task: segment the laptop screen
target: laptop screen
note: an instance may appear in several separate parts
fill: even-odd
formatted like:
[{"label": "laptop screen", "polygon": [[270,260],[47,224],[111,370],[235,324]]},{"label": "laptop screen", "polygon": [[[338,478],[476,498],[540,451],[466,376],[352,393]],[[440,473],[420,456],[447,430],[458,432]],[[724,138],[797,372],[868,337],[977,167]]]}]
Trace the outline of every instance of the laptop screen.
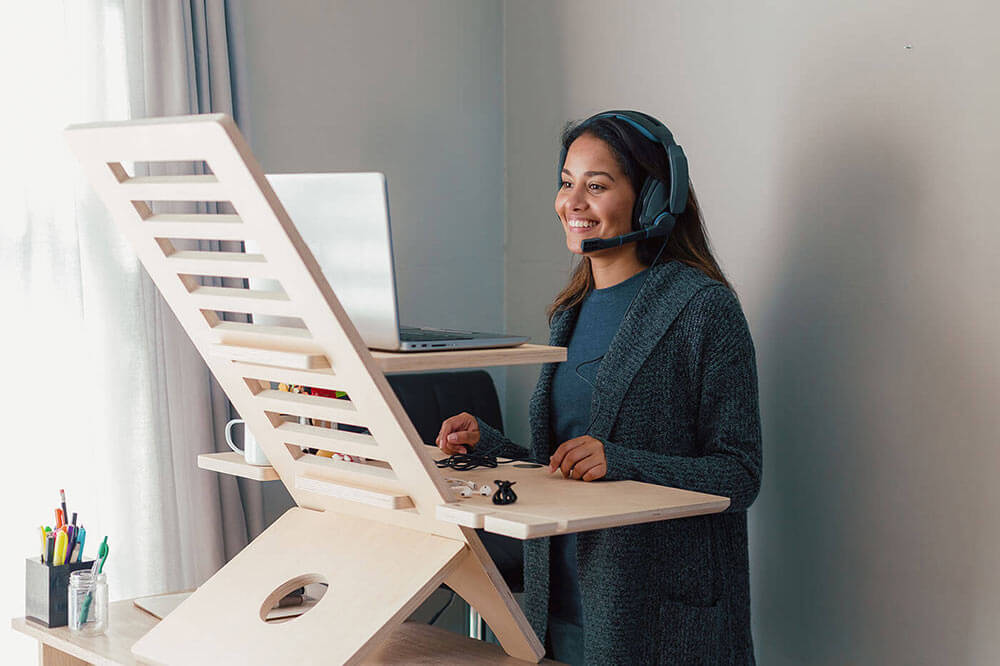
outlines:
[{"label": "laptop screen", "polygon": [[271,174],[266,177],[298,231],[316,259],[325,277],[348,315],[369,347],[396,349],[399,344],[398,319],[386,183],[383,173],[327,173],[323,174]]}]

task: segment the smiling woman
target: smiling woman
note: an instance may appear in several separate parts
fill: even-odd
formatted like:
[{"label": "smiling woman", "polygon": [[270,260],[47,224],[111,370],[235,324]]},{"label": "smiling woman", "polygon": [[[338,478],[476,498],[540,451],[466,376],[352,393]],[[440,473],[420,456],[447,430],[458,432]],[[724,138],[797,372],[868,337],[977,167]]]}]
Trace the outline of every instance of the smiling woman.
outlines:
[{"label": "smiling woman", "polygon": [[550,345],[567,346],[567,362],[544,365],[530,405],[532,441],[528,448],[515,444],[472,414],[460,414],[443,422],[437,443],[447,454],[475,448],[483,453],[546,459],[569,483],[629,479],[727,496],[732,504],[723,514],[615,528],[524,542],[526,614],[553,658],[568,663],[657,663],[754,664],[749,617],[749,583],[746,511],[760,490],[761,442],[754,346],[741,307],[710,251],[697,202],[687,180],[687,161],[667,128],[650,116],[632,111],[612,111],[592,117],[564,131],[555,209],[566,235],[567,249],[583,258],[569,282],[550,306]]}]

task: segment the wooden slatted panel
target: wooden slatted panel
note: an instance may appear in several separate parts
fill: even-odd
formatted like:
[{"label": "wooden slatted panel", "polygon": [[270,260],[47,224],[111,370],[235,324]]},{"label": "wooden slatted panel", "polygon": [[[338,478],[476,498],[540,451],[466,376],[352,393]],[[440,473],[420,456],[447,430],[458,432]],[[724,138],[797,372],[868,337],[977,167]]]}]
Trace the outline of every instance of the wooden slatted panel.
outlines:
[{"label": "wooden slatted panel", "polygon": [[[243,417],[254,432],[286,486],[294,483],[291,467],[295,462],[267,413],[298,413],[311,418],[369,427],[385,458],[416,504],[413,516],[394,511],[384,519],[396,525],[462,538],[460,532],[434,518],[434,506],[451,497],[446,484],[424,451],[418,434],[323,275],[315,258],[302,240],[230,117],[216,115],[78,126],[66,134],[88,174],[147,269]],[[295,308],[287,314],[303,322],[311,336],[284,331],[272,336],[232,322],[220,322],[219,312],[253,310],[252,304],[219,300],[204,302],[213,292],[189,293],[199,281],[189,276],[243,277],[277,280]],[[301,403],[290,404],[275,396],[252,397],[262,387],[233,371],[233,361],[307,371],[336,366],[336,376],[348,379],[351,399],[366,407],[364,412],[344,419],[343,412]],[[220,225],[220,219],[154,217],[148,201],[225,201],[239,214],[248,236],[261,248],[260,253],[227,253],[180,249],[169,240],[198,237],[198,233],[174,236],[182,223]],[[130,178],[120,166],[123,161],[204,161],[212,175]],[[310,507],[352,511],[337,501],[318,504],[309,496]],[[157,235],[154,224],[174,225],[169,234]],[[300,491],[289,487],[296,500]]]}]

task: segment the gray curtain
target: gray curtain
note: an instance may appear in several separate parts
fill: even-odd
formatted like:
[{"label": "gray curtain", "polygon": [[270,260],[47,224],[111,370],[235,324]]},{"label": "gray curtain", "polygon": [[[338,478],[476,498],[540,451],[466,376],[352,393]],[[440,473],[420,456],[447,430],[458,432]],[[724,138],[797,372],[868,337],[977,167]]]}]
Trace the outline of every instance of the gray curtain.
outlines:
[{"label": "gray curtain", "polygon": [[[224,0],[125,0],[125,10],[129,89],[132,118],[223,112],[231,115],[246,135],[249,125],[245,93],[246,79],[243,33],[238,5]],[[261,483],[215,473],[221,522],[222,550],[227,561],[264,529]],[[207,425],[210,450],[229,451],[223,432],[228,419],[236,417],[226,396],[191,345],[185,352],[164,359],[164,367],[183,369],[165,377],[167,396],[187,393],[194,383],[206,382],[208,402],[200,408],[208,411],[205,419],[195,419]],[[189,432],[182,438],[170,437],[177,466],[196,466],[190,439],[201,441],[202,437]],[[137,174],[204,173],[204,163],[136,166]],[[169,323],[164,326],[164,337],[185,336],[158,292],[151,295]],[[194,208],[173,208],[171,212],[227,212],[212,204],[200,204]],[[200,249],[241,249],[238,243],[200,242]],[[164,413],[167,422],[190,418],[190,414]],[[231,284],[216,279],[215,285],[243,286],[239,280]],[[168,399],[162,410],[170,410],[174,401]],[[184,432],[187,428],[179,427],[172,432]],[[204,535],[188,535],[196,540]]]}]

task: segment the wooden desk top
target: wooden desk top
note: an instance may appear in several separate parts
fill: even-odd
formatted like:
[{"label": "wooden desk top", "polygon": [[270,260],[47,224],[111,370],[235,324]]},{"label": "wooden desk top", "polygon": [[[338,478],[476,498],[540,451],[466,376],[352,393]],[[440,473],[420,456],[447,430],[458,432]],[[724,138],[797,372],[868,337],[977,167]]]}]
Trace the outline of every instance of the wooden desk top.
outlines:
[{"label": "wooden desk top", "polygon": [[526,343],[515,347],[479,349],[461,349],[442,351],[416,352],[391,352],[370,350],[376,362],[384,373],[432,370],[444,370],[466,368],[534,364],[550,362],[565,362],[567,353],[566,348]]},{"label": "wooden desk top", "polygon": [[483,468],[462,472],[442,468],[442,476],[473,481],[478,484],[488,484],[496,491],[496,479],[516,481],[512,488],[518,498],[512,505],[494,505],[491,496],[475,495],[437,507],[437,519],[521,539],[526,539],[720,512],[728,508],[730,501],[724,497],[634,481],[602,481],[586,482],[564,478],[559,471],[549,474],[546,468],[524,468],[515,463],[504,463],[495,468]]},{"label": "wooden desk top", "polygon": [[[507,656],[499,646],[468,638],[434,626],[410,622],[406,622],[362,663],[390,665],[451,664],[524,666],[526,662]],[[60,651],[100,666],[112,666],[142,664],[131,653],[131,645],[158,623],[158,619],[135,606],[131,599],[110,603],[109,631],[104,635],[91,637],[72,635],[67,627],[50,629],[22,617],[11,620],[12,628]],[[557,664],[550,660],[542,660],[542,664]]]}]

